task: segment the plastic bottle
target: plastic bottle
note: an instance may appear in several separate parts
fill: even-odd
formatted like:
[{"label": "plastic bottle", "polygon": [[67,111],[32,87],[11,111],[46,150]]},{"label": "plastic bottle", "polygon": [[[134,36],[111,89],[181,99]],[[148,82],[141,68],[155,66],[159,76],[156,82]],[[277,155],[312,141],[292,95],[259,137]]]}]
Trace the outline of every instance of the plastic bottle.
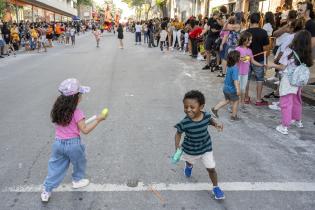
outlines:
[{"label": "plastic bottle", "polygon": [[173,156],[172,155],[171,162],[174,164],[178,163],[180,159],[183,152],[184,151],[180,148],[178,148]]}]

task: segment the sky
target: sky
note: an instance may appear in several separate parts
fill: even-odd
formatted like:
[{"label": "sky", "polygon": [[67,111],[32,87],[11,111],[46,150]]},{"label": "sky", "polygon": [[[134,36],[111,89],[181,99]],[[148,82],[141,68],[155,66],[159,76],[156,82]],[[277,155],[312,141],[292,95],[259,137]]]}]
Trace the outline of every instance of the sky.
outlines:
[{"label": "sky", "polygon": [[[134,14],[134,11],[128,7],[128,5],[120,0],[113,0],[113,3],[116,4],[117,7],[122,9],[123,11],[122,18],[120,19],[125,19],[123,18],[128,17]],[[103,4],[104,2],[104,0],[93,0],[98,4]]]}]

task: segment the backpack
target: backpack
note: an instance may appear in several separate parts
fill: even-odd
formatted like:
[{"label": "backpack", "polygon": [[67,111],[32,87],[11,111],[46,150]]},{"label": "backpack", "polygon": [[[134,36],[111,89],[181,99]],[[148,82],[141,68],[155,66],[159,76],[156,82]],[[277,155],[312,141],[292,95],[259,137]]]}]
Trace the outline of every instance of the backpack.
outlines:
[{"label": "backpack", "polygon": [[303,86],[307,84],[310,76],[310,72],[308,67],[305,64],[300,61],[299,57],[295,51],[293,51],[294,56],[296,57],[300,64],[300,65],[290,71],[289,76],[289,81],[292,86],[295,86],[299,87]]}]

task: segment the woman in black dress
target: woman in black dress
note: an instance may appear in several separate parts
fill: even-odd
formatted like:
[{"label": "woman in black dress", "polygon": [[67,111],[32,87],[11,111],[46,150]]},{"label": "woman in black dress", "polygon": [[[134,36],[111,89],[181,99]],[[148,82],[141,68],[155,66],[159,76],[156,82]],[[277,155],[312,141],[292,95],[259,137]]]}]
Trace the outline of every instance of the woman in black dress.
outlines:
[{"label": "woman in black dress", "polygon": [[120,46],[118,47],[121,49],[123,49],[123,41],[122,43],[123,37],[123,28],[121,24],[120,23],[117,29],[119,42]]}]

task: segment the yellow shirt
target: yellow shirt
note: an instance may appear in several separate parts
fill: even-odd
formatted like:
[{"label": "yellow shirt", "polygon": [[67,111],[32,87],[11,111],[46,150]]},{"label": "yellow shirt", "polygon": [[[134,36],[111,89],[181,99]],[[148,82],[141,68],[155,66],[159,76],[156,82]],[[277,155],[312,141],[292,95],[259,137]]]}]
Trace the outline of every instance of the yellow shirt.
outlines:
[{"label": "yellow shirt", "polygon": [[176,30],[179,30],[184,29],[184,23],[179,21],[180,22],[174,22],[173,21],[172,26],[174,26]]}]

